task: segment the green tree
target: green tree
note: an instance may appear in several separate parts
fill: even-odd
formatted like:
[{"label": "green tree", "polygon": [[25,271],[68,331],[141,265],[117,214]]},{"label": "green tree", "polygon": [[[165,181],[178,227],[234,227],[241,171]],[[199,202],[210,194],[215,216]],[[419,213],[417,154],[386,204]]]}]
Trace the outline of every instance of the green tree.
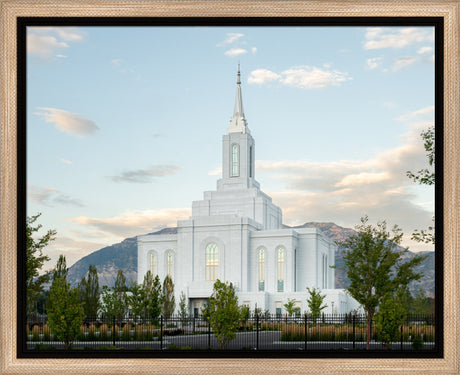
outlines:
[{"label": "green tree", "polygon": [[313,322],[316,323],[316,320],[320,317],[321,313],[321,311],[327,307],[327,305],[323,304],[323,302],[326,296],[321,294],[320,289],[316,289],[316,288],[311,289],[307,286],[307,290],[309,294],[309,298],[307,300],[307,305],[312,315]]},{"label": "green tree", "polygon": [[49,291],[49,297],[47,309],[48,317],[48,324],[52,332],[58,340],[64,342],[64,350],[70,350],[73,341],[79,332],[80,327],[83,317],[83,307],[79,301],[77,288],[72,288],[66,279],[67,272],[65,256],[61,255],[58,260],[55,272],[54,272],[52,284]]},{"label": "green tree", "polygon": [[181,319],[181,322],[183,325],[186,324],[187,320],[189,316],[189,305],[187,301],[186,300],[186,296],[184,292],[182,291],[180,295],[179,308],[179,315]]},{"label": "green tree", "polygon": [[130,284],[128,290],[132,293],[127,297],[128,301],[128,304],[130,308],[132,314],[135,319],[142,317],[143,313],[143,305],[144,295],[142,287],[143,286],[133,281]]},{"label": "green tree", "polygon": [[174,284],[172,279],[168,274],[164,279],[162,291],[163,307],[162,312],[163,310],[163,316],[167,319],[169,319],[173,314],[175,310]]},{"label": "green tree", "polygon": [[379,307],[379,310],[376,314],[376,324],[379,341],[385,346],[386,350],[391,348],[390,344],[398,340],[400,336],[400,328],[406,319],[407,315],[406,307],[403,303],[402,293],[400,292],[398,296],[388,295],[384,297]]},{"label": "green tree", "polygon": [[214,284],[213,289],[213,293],[209,299],[209,322],[216,337],[221,349],[225,349],[230,341],[236,337],[236,333],[241,316],[241,311],[238,305],[238,299],[232,283],[224,283],[217,279]]},{"label": "green tree", "polygon": [[117,319],[122,319],[126,316],[128,308],[127,290],[128,290],[126,283],[126,278],[123,273],[123,269],[119,269],[117,275],[117,276],[113,290],[113,292],[117,306],[117,311],[116,315]]},{"label": "green tree", "polygon": [[[420,170],[414,173],[410,171],[406,171],[406,175],[416,183],[424,185],[435,185],[435,174],[434,170],[435,158],[435,130],[433,125],[420,134],[424,142],[424,147],[427,154],[426,154],[428,161],[428,167]],[[418,242],[435,244],[434,225],[432,225],[426,230],[415,230],[411,238]]]},{"label": "green tree", "polygon": [[430,314],[431,311],[430,306],[430,300],[425,294],[425,293],[422,288],[418,288],[415,297],[412,302],[411,309],[411,313],[418,314]]},{"label": "green tree", "polygon": [[45,262],[51,260],[48,256],[43,254],[43,249],[50,244],[49,243],[55,239],[56,234],[56,230],[49,230],[41,237],[37,239],[34,239],[34,233],[38,232],[42,227],[41,223],[34,226],[34,223],[37,221],[41,214],[40,213],[34,216],[27,217],[26,222],[26,307],[27,316],[36,311],[36,301],[43,292],[44,288],[43,285],[50,280],[50,273],[48,272],[41,275],[39,274]]},{"label": "green tree", "polygon": [[295,314],[296,310],[295,301],[296,303],[295,299],[289,299],[288,297],[288,302],[283,305],[286,311],[288,316],[290,317]]},{"label": "green tree", "polygon": [[96,266],[90,264],[88,274],[83,277],[79,285],[79,292],[80,300],[83,304],[84,312],[86,318],[93,318],[93,319],[97,317],[100,305],[100,291]]},{"label": "green tree", "polygon": [[361,225],[356,226],[357,233],[342,241],[337,244],[345,248],[343,257],[350,285],[347,289],[348,293],[362,305],[367,317],[367,348],[369,348],[372,322],[377,308],[386,296],[393,296],[400,290],[405,290],[411,281],[420,279],[423,274],[414,272],[414,267],[420,264],[426,257],[416,256],[404,263],[403,259],[408,250],[397,251],[395,247],[401,243],[403,234],[400,228],[395,225],[392,230],[392,234],[387,230],[386,221],[378,222],[377,227],[367,224],[369,218],[366,216],[361,219]]},{"label": "green tree", "polygon": [[143,317],[148,319],[153,322],[157,322],[162,310],[163,299],[162,296],[161,284],[158,274],[154,277],[150,270],[149,270],[144,277],[143,284]]}]

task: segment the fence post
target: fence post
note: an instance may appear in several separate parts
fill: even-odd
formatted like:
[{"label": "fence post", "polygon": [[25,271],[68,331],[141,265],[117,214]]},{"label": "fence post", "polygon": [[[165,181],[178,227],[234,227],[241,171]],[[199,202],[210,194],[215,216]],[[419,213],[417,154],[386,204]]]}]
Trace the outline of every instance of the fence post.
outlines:
[{"label": "fence post", "polygon": [[112,334],[113,346],[115,346],[115,316],[113,316]]},{"label": "fence post", "polygon": [[211,330],[210,319],[208,319],[208,349],[211,349],[211,342],[210,344],[211,336]]},{"label": "fence post", "polygon": [[195,315],[193,315],[193,333],[195,333]]},{"label": "fence post", "polygon": [[355,334],[356,320],[356,316],[357,315],[353,314],[353,349],[355,349],[356,342],[355,341]]},{"label": "fence post", "polygon": [[257,312],[256,317],[256,350],[259,350],[259,315]]},{"label": "fence post", "polygon": [[160,319],[160,350],[163,350],[163,317],[161,314]]},{"label": "fence post", "polygon": [[308,329],[307,324],[308,322],[307,315],[305,312],[304,317],[304,322],[305,328],[304,326],[305,335],[304,342],[305,346],[305,350],[307,350],[307,339]]}]

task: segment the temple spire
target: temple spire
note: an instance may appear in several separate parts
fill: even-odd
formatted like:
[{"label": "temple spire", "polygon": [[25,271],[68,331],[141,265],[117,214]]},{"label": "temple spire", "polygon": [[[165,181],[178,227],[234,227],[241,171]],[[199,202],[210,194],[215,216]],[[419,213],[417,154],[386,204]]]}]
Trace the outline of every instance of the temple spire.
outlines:
[{"label": "temple spire", "polygon": [[238,64],[237,81],[237,88],[235,101],[234,112],[232,117],[230,121],[230,125],[228,128],[228,133],[234,132],[249,133],[249,129],[247,128],[247,124],[244,113],[243,106],[241,85],[241,81],[240,64]]}]

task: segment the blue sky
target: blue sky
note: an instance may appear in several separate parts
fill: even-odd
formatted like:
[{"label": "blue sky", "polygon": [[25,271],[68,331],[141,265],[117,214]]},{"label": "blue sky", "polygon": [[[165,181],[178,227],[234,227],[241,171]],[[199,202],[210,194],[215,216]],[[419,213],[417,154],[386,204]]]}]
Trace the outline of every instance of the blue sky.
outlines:
[{"label": "blue sky", "polygon": [[282,208],[284,224],[299,225],[309,221],[329,221],[348,228],[356,225],[365,213],[373,223],[382,220],[401,226],[406,234],[404,245],[414,251],[434,249],[409,240],[413,229],[429,227],[434,210],[434,189],[411,183],[404,172],[426,167],[426,159],[420,132],[434,124],[434,33],[431,27],[47,27],[31,27],[27,35],[27,162],[28,216],[40,212],[42,226],[58,230],[57,240],[46,250],[54,263],[60,253],[66,254],[68,265],[91,252],[131,236],[152,232],[189,216],[192,200],[201,200],[203,191],[215,189],[221,166],[221,140],[233,111],[237,65],[241,64],[243,99],[246,118],[256,143],[256,177],[262,188]]}]

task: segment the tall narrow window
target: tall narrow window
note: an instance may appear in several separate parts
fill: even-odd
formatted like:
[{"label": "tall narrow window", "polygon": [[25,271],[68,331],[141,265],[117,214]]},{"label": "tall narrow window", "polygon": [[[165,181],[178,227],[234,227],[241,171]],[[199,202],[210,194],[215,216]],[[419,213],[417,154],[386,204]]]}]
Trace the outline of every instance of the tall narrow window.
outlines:
[{"label": "tall narrow window", "polygon": [[168,251],[167,253],[166,260],[167,275],[169,275],[173,280],[174,264],[174,256],[172,251]]},{"label": "tall narrow window", "polygon": [[232,147],[232,176],[234,177],[239,175],[239,148],[237,144],[233,144]]},{"label": "tall narrow window", "polygon": [[258,291],[263,291],[265,290],[264,285],[265,287],[265,248],[264,250],[263,248],[259,250],[258,269],[259,276],[258,281]]},{"label": "tall narrow window", "polygon": [[205,271],[206,281],[216,281],[218,276],[218,249],[217,244],[211,243],[207,245],[205,252]]},{"label": "tall narrow window", "polygon": [[284,290],[284,261],[285,253],[284,248],[279,248],[277,252],[277,291],[279,292],[283,292]]},{"label": "tall narrow window", "polygon": [[153,276],[155,276],[157,273],[157,264],[156,253],[152,252],[150,252],[150,270]]},{"label": "tall narrow window", "polygon": [[250,179],[252,176],[252,172],[253,166],[252,167],[253,161],[252,163],[253,159],[253,154],[252,156],[253,152],[253,148],[254,147],[250,146],[249,151],[249,175]]}]

